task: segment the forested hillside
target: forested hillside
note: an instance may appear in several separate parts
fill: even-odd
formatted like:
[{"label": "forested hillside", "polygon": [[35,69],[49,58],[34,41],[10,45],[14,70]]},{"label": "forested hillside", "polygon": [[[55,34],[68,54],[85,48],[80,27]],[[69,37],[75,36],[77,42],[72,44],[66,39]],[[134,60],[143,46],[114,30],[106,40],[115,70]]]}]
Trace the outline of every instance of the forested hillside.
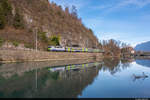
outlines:
[{"label": "forested hillside", "polygon": [[48,45],[53,45],[70,46],[75,46],[92,48],[96,48],[96,47],[100,48],[100,44],[98,43],[98,39],[94,35],[92,29],[90,29],[86,27],[82,24],[82,22],[81,18],[78,18],[76,6],[73,6],[72,9],[66,7],[64,11],[61,6],[56,5],[55,3],[51,3],[47,0],[0,0],[0,45],[1,47],[6,44],[6,43],[10,45],[11,44],[15,46],[15,47],[19,46],[23,46],[29,48],[34,48],[35,46],[35,41],[36,31],[38,34],[38,49],[44,50],[46,49]]}]

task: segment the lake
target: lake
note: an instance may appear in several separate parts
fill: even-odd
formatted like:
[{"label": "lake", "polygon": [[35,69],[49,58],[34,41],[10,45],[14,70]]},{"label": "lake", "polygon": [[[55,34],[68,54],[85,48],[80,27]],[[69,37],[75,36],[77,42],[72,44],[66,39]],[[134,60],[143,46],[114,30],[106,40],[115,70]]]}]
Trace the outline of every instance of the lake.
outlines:
[{"label": "lake", "polygon": [[[139,59],[141,60],[127,59],[117,59],[115,58],[111,59],[107,58],[102,61],[98,62],[93,62],[74,64],[70,64],[60,65],[60,62],[56,62],[53,66],[50,62],[36,62],[20,63],[4,64],[0,64],[0,98],[150,98],[150,60],[145,60]],[[59,63],[58,65],[57,67],[57,63]]]}]

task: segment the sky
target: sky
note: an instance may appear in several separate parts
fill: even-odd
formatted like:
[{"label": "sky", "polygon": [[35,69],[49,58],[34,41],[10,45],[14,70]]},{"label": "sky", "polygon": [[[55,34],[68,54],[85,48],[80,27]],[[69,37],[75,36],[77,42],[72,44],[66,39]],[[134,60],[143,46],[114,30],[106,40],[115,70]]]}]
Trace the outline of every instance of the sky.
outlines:
[{"label": "sky", "polygon": [[150,41],[150,0],[50,0],[51,3],[52,1],[59,5],[60,5],[64,8],[67,6],[71,8],[72,4],[76,6],[79,18],[81,18],[83,23],[86,27],[91,28],[100,41],[102,40],[106,40],[113,39],[122,41],[127,43],[131,45],[131,46],[135,46],[140,43],[148,41]]}]

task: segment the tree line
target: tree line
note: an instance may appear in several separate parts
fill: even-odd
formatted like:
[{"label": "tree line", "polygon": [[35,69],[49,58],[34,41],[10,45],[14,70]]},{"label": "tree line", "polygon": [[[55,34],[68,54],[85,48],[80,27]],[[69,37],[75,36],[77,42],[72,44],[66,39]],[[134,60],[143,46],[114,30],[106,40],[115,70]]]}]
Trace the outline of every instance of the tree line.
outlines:
[{"label": "tree line", "polygon": [[105,52],[104,55],[105,56],[120,57],[121,57],[126,54],[131,54],[131,51],[134,50],[133,47],[128,44],[127,44],[123,42],[112,39],[108,40],[104,40],[100,42],[101,44],[102,50],[103,48]]}]

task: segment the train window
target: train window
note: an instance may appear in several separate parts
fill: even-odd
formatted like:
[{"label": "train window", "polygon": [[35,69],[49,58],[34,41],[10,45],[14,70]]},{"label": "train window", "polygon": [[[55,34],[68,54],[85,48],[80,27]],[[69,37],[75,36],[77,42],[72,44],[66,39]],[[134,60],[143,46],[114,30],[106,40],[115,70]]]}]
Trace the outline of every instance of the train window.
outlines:
[{"label": "train window", "polygon": [[48,46],[48,48],[56,48],[53,46]]}]

